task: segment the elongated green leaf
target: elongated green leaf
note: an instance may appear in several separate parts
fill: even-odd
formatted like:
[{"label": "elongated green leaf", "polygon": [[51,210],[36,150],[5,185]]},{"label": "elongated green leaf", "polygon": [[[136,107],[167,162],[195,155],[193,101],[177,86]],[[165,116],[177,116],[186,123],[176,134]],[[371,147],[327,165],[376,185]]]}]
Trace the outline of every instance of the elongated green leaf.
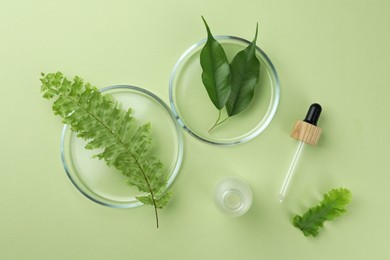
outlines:
[{"label": "elongated green leaf", "polygon": [[200,63],[203,70],[202,75],[202,81],[212,102],[217,109],[220,110],[224,107],[229,97],[230,93],[230,67],[224,50],[220,44],[215,39],[212,35],[210,30],[204,18],[202,18],[206,27],[208,37],[206,43],[201,52],[200,57]]},{"label": "elongated green leaf", "polygon": [[293,225],[298,228],[303,232],[306,237],[310,235],[315,237],[318,235],[320,227],[323,227],[323,223],[326,221],[332,220],[346,212],[345,207],[350,203],[351,199],[351,192],[343,187],[338,189],[333,189],[326,194],[325,194],[323,199],[320,204],[316,206],[311,208],[307,211],[301,216],[297,215],[293,218]]},{"label": "elongated green leaf", "polygon": [[239,113],[245,109],[250,103],[253,98],[254,94],[254,90],[257,83],[258,83],[260,70],[260,63],[256,56],[256,44],[258,29],[256,26],[256,33],[253,41],[243,50],[238,53],[233,59],[230,65],[231,71],[231,90],[229,98],[226,104],[227,112],[229,116],[233,116]]},{"label": "elongated green leaf", "polygon": [[60,72],[43,75],[41,79],[42,85],[41,89],[44,98],[53,99],[53,110],[55,114],[61,116],[64,123],[70,125],[72,130],[77,133],[77,136],[87,141],[85,149],[103,149],[100,153],[94,156],[104,160],[108,166],[112,166],[116,168],[123,174],[128,177],[128,183],[137,187],[139,191],[147,193],[148,199],[139,200],[143,203],[153,205],[155,209],[157,225],[158,225],[157,209],[165,205],[169,196],[164,194],[167,182],[168,173],[164,171],[162,163],[150,153],[150,149],[152,140],[151,135],[151,128],[150,124],[138,126],[136,120],[132,115],[132,110],[123,110],[118,102],[113,99],[110,95],[103,95],[94,87],[88,83],[84,84],[81,78],[75,77],[73,81],[69,81]]}]

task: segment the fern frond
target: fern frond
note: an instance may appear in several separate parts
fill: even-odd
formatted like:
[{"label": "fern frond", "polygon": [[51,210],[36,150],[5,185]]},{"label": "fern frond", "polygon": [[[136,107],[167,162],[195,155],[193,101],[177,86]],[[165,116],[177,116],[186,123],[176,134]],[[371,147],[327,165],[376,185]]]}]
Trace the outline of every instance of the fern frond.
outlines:
[{"label": "fern frond", "polygon": [[[172,195],[172,192],[166,192],[160,196],[159,195],[159,199],[156,203],[157,208],[161,209],[162,208],[167,204]],[[145,196],[141,196],[137,197],[137,199],[145,204],[150,204],[152,201],[151,195],[147,195]]]},{"label": "fern frond", "polygon": [[137,187],[140,191],[149,194],[138,199],[143,203],[153,205],[155,209],[156,219],[158,227],[158,218],[157,209],[165,205],[170,193],[164,194],[168,177],[161,162],[150,153],[151,141],[151,127],[149,123],[141,126],[137,125],[136,120],[132,115],[132,109],[125,110],[121,108],[120,104],[109,95],[102,95],[97,88],[90,85],[77,76],[71,81],[65,78],[61,72],[46,74],[42,74],[41,83],[41,89],[44,98],[53,100],[53,112],[62,118],[63,123],[70,125],[72,131],[76,132],[77,136],[87,141],[85,148],[90,150],[99,148],[104,150],[94,157],[105,160],[107,165],[115,167],[123,174],[128,177],[128,183]]},{"label": "fern frond", "polygon": [[333,189],[326,194],[325,194],[323,199],[320,204],[316,206],[311,208],[307,211],[301,216],[297,215],[293,218],[293,225],[298,228],[303,232],[306,237],[310,235],[315,237],[318,235],[320,227],[323,227],[324,222],[327,221],[332,220],[346,212],[345,207],[350,203],[352,195],[350,191],[344,188],[340,188],[338,189]]}]

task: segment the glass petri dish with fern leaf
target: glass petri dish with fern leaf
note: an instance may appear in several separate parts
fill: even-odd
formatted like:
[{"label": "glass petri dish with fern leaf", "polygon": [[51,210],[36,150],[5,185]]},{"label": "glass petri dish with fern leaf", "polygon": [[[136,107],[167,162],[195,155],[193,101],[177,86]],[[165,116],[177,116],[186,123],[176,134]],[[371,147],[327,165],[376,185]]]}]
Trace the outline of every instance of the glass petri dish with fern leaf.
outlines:
[{"label": "glass petri dish with fern leaf", "polygon": [[[116,168],[107,166],[104,160],[93,158],[99,151],[85,149],[86,141],[77,137],[77,133],[71,130],[69,125],[64,125],[61,140],[61,154],[63,165],[68,176],[76,188],[84,195],[93,201],[102,205],[117,208],[133,208],[144,204],[137,199],[137,197],[146,195],[134,186],[129,186],[127,182],[127,177],[119,172]],[[107,87],[100,90],[101,93],[110,95],[121,104],[123,109],[132,108],[134,117],[139,125],[150,123],[152,134],[152,144],[151,151],[153,155],[160,160],[163,165],[163,171],[168,172],[168,177],[166,189],[170,189],[179,173],[183,155],[183,143],[181,130],[174,116],[168,106],[158,97],[152,93],[144,89],[138,87],[125,85]]]}]

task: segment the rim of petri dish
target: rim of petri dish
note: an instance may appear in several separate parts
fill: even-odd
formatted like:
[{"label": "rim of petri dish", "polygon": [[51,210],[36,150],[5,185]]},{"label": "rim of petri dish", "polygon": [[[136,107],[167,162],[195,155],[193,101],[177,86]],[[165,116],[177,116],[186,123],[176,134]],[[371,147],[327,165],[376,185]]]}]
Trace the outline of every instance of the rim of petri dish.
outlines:
[{"label": "rim of petri dish", "polygon": [[[230,118],[210,133],[206,132],[215,121],[219,112],[212,104],[209,98],[201,80],[201,69],[199,59],[201,50],[208,39],[204,39],[194,44],[183,53],[176,63],[171,74],[169,84],[169,96],[171,108],[178,121],[180,126],[193,137],[206,143],[218,145],[235,145],[244,143],[251,140],[260,134],[269,126],[275,115],[279,104],[280,96],[280,85],[277,71],[265,52],[256,45],[256,55],[260,62],[260,77],[259,84],[256,88],[254,97],[249,107],[237,115]],[[230,62],[234,54],[243,49],[251,43],[248,40],[233,36],[222,35],[213,37],[224,47]]]},{"label": "rim of petri dish", "polygon": [[[121,174],[113,167],[108,167],[103,160],[91,157],[99,152],[96,150],[90,151],[84,148],[86,142],[77,137],[77,133],[73,132],[68,125],[64,125],[61,137],[61,157],[64,169],[67,175],[75,187],[87,198],[99,204],[110,207],[117,208],[134,208],[144,205],[135,198],[146,193],[141,193],[134,187],[129,186],[126,182],[126,177]],[[99,90],[101,93],[110,94],[119,101],[124,109],[132,108],[134,117],[139,125],[150,122],[152,129],[152,152],[161,160],[164,165],[164,169],[170,172],[167,183],[167,190],[170,189],[179,174],[183,156],[183,138],[181,130],[174,115],[166,104],[156,95],[144,89],[135,86],[127,85],[116,85],[103,88]]]}]

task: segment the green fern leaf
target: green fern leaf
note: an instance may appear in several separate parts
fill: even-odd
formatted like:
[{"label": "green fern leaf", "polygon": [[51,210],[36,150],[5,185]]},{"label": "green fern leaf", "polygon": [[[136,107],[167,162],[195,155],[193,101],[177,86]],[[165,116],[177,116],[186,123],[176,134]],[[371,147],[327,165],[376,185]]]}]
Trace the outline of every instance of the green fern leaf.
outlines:
[{"label": "green fern leaf", "polygon": [[298,228],[303,232],[306,237],[310,235],[315,237],[319,234],[319,230],[323,225],[325,221],[332,220],[346,212],[345,207],[350,203],[352,195],[350,191],[344,188],[340,188],[338,189],[333,189],[326,194],[325,194],[323,199],[320,204],[316,206],[311,208],[305,213],[301,216],[297,215],[293,218],[293,225]]},{"label": "green fern leaf", "polygon": [[70,125],[72,131],[76,132],[77,136],[87,141],[85,149],[103,149],[95,157],[105,160],[107,165],[115,167],[123,174],[128,177],[127,184],[136,186],[141,192],[145,192],[147,195],[136,198],[143,203],[153,205],[155,209],[156,220],[158,228],[158,218],[157,209],[163,207],[171,196],[171,192],[165,192],[168,178],[167,173],[163,168],[162,163],[150,153],[151,141],[151,127],[149,123],[142,126],[138,126],[131,109],[125,110],[121,108],[120,104],[109,95],[102,95],[97,88],[90,85],[77,76],[71,81],[65,78],[61,72],[46,74],[42,74],[41,83],[41,89],[44,98],[53,100],[53,112],[62,118],[64,124]]},{"label": "green fern leaf", "polygon": [[[160,196],[158,201],[156,201],[156,207],[160,209],[164,207],[168,202],[172,195],[172,192],[166,192]],[[138,200],[145,204],[151,204],[153,201],[150,194],[149,195],[141,196],[137,197]]]}]

